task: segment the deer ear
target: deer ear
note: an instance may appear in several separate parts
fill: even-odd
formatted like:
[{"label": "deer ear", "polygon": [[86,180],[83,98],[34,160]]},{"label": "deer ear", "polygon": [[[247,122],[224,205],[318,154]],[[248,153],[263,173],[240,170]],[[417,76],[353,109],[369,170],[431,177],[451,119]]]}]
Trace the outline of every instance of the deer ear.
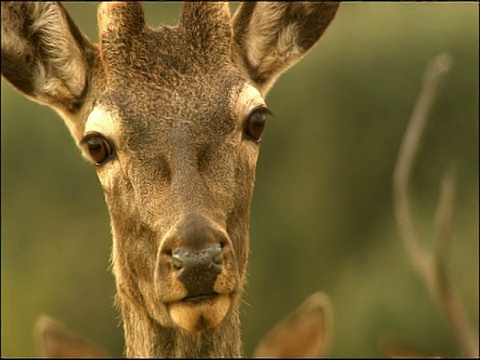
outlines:
[{"label": "deer ear", "polygon": [[290,2],[243,2],[237,9],[233,18],[234,40],[234,56],[239,56],[240,61],[248,73],[251,79],[264,96],[279,75],[301,59],[319,39],[335,16],[340,3],[336,2],[321,3],[317,2],[310,3]]},{"label": "deer ear", "polygon": [[66,11],[59,3],[49,2],[22,2],[13,1],[1,3],[2,28],[2,37],[1,68],[3,77],[22,93],[31,99],[40,103],[49,105],[57,109],[73,113],[81,106],[86,92],[89,74],[89,68],[88,63],[93,55],[94,47],[75,25]]},{"label": "deer ear", "polygon": [[35,326],[35,330],[34,334],[37,345],[42,357],[51,358],[104,358],[108,357],[106,353],[95,344],[76,333],[68,329],[65,325],[46,315],[43,315],[37,319]]},{"label": "deer ear", "polygon": [[318,292],[309,296],[301,305],[285,318],[275,325],[261,341],[256,348],[254,357],[258,358],[262,357],[279,358],[310,357],[318,357],[326,355],[331,339],[333,330],[333,312],[330,300],[328,296],[322,292]]}]

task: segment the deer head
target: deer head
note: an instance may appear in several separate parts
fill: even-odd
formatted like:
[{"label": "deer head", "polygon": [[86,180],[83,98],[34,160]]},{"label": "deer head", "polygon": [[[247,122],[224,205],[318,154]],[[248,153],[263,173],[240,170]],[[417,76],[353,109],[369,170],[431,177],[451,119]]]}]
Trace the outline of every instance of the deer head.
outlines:
[{"label": "deer head", "polygon": [[269,89],[280,74],[303,57],[319,39],[335,15],[339,3],[242,3],[232,17],[227,3],[188,2],[184,4],[178,25],[152,28],[146,24],[142,5],[137,2],[107,2],[100,4],[98,12],[100,43],[95,45],[79,30],[60,3],[2,2],[2,76],[29,99],[51,106],[61,115],[84,156],[95,168],[102,186],[110,215],[113,238],[112,262],[126,338],[126,355],[131,357],[188,356],[241,356],[238,305],[245,277],[248,249],[249,214],[260,142],[269,111],[264,100]]}]

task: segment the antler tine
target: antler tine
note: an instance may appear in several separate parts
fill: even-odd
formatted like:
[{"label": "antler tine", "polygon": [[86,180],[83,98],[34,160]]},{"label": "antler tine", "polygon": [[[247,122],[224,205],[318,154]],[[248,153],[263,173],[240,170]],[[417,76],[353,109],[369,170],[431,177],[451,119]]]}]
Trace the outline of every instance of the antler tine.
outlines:
[{"label": "antler tine", "polygon": [[130,37],[137,35],[143,31],[145,24],[145,17],[143,7],[141,3],[136,1],[132,2],[101,2],[98,9],[98,21],[100,33],[100,37],[103,45],[104,40],[112,40],[114,39],[121,42]]},{"label": "antler tine", "polygon": [[194,46],[206,52],[214,48],[217,54],[225,55],[229,53],[233,34],[231,20],[231,14],[228,2],[184,2],[180,20],[180,24],[187,32]]},{"label": "antler tine", "polygon": [[122,71],[123,65],[128,64],[130,56],[134,52],[132,48],[133,43],[132,39],[140,37],[143,33],[145,26],[145,17],[143,7],[140,2],[103,2],[99,4],[98,13],[98,22],[101,47],[101,54],[107,68],[111,71]]}]

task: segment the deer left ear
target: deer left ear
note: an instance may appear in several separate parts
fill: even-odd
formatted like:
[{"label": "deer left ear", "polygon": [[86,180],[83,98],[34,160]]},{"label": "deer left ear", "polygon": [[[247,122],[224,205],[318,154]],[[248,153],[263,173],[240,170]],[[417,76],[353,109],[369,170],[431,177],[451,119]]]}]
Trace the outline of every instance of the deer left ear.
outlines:
[{"label": "deer left ear", "polygon": [[239,56],[241,62],[252,80],[264,97],[278,76],[302,58],[320,38],[336,14],[339,4],[338,2],[314,2],[310,3],[298,2],[243,2],[238,8],[233,17],[234,43],[234,55]]},{"label": "deer left ear", "polygon": [[89,73],[88,62],[92,60],[95,49],[89,41],[74,24],[67,12],[59,3],[51,2],[19,2],[15,1],[7,2],[2,2],[1,6],[2,26],[2,46],[1,57],[2,65],[1,69],[3,77],[22,93],[31,99],[40,103],[49,105],[57,109],[73,113],[82,106],[87,88]]},{"label": "deer left ear", "polygon": [[35,326],[35,338],[41,356],[48,358],[104,358],[109,357],[106,353],[95,344],[76,333],[68,329],[65,325],[46,315],[43,315],[37,319]]}]

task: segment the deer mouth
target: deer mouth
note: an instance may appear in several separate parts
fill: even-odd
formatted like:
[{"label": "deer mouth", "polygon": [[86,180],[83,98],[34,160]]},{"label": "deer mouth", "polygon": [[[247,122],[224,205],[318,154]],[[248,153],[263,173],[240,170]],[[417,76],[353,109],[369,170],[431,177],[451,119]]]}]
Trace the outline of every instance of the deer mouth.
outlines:
[{"label": "deer mouth", "polygon": [[186,296],[186,297],[180,300],[180,301],[190,303],[196,303],[212,299],[217,296],[221,296],[217,293],[209,293],[211,294],[206,294],[190,296]]},{"label": "deer mouth", "polygon": [[188,296],[178,301],[173,302],[169,305],[168,309],[170,317],[174,324],[185,330],[192,332],[197,332],[206,330],[215,327],[225,318],[232,303],[231,297],[227,294],[210,293],[201,295]]}]

